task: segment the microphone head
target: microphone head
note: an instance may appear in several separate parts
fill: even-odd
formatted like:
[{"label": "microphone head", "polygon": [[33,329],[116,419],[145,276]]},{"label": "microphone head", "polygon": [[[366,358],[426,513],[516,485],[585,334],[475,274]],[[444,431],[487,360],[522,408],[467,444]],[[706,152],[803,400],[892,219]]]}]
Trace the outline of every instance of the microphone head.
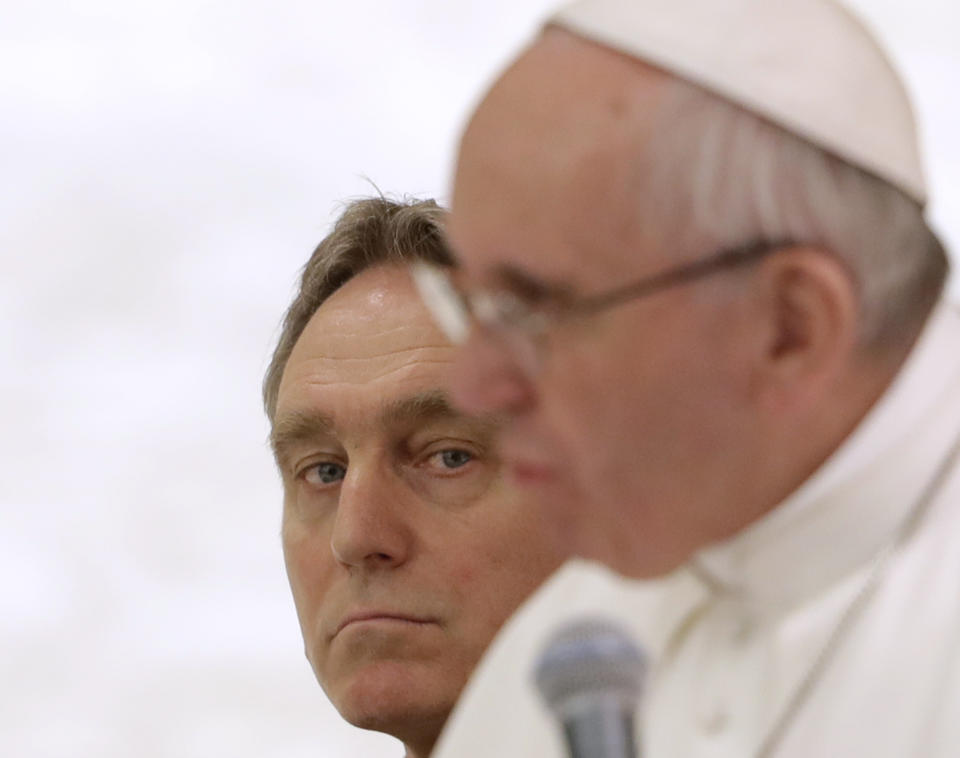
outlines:
[{"label": "microphone head", "polygon": [[633,712],[639,703],[648,666],[646,657],[627,631],[618,625],[602,618],[586,617],[564,625],[549,640],[535,666],[534,678],[541,695],[550,709],[562,720],[583,710],[597,707],[598,703],[611,704],[625,711]]}]

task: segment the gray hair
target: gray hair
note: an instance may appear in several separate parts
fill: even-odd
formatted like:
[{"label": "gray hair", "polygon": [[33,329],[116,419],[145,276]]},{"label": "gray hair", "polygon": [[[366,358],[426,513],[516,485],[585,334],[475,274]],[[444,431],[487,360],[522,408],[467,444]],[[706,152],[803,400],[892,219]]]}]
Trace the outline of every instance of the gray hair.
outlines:
[{"label": "gray hair", "polygon": [[701,255],[750,240],[789,241],[821,247],[843,263],[857,285],[860,304],[860,345],[868,349],[901,344],[914,336],[938,297],[950,268],[944,249],[924,218],[922,206],[892,185],[749,112],[684,81],[671,78],[664,107],[659,112],[643,165],[645,190],[650,206],[642,209],[645,217],[663,220],[663,242],[685,256]]},{"label": "gray hair", "polygon": [[393,201],[381,196],[351,201],[335,223],[331,232],[319,243],[302,271],[299,289],[284,318],[278,343],[266,372],[262,388],[264,407],[268,418],[273,422],[281,377],[294,346],[313,314],[334,292],[359,273],[380,264],[407,264],[414,261],[422,261],[449,266],[454,262],[444,240],[443,229],[445,211],[432,200]]}]

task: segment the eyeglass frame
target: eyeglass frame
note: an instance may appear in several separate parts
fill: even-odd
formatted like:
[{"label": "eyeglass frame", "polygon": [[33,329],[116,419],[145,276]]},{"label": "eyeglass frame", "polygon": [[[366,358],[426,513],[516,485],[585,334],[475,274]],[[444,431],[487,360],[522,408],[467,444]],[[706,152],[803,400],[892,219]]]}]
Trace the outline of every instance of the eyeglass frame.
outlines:
[{"label": "eyeglass frame", "polygon": [[699,280],[715,273],[756,262],[777,251],[796,243],[786,240],[776,241],[754,240],[745,244],[724,249],[714,255],[676,266],[604,292],[568,299],[548,310],[536,310],[520,296],[505,289],[479,288],[467,293],[457,286],[450,275],[451,268],[424,262],[413,263],[411,272],[423,302],[442,331],[453,344],[465,343],[475,323],[501,335],[521,335],[533,343],[559,322],[572,318],[586,317],[670,288]]}]

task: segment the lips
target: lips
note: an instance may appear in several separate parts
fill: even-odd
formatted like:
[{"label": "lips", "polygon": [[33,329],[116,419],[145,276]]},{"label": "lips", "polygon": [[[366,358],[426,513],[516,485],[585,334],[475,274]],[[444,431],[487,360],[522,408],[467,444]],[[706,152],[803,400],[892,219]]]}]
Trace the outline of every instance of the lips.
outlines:
[{"label": "lips", "polygon": [[508,463],[509,471],[513,480],[520,484],[531,484],[544,483],[555,478],[555,469],[551,466],[530,461],[518,460],[513,460]]},{"label": "lips", "polygon": [[350,613],[341,620],[332,636],[335,637],[346,628],[352,625],[381,622],[388,623],[394,622],[400,624],[404,623],[418,625],[424,625],[438,623],[435,618],[420,616],[399,612],[371,610]]},{"label": "lips", "polygon": [[503,450],[502,457],[504,464],[512,479],[521,484],[542,484],[557,478],[557,469],[554,463],[547,462],[542,454],[532,454],[527,450]]},{"label": "lips", "polygon": [[520,484],[543,484],[557,478],[556,456],[551,454],[551,445],[533,443],[534,437],[525,438],[521,432],[515,432],[511,426],[510,433],[501,437],[501,458],[511,478]]}]

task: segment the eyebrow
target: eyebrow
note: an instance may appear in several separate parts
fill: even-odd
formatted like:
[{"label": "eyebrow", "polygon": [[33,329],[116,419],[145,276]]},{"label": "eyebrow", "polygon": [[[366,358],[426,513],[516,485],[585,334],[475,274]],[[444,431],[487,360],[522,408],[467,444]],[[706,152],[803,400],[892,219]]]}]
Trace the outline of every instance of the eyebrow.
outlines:
[{"label": "eyebrow", "polygon": [[[378,415],[378,423],[387,427],[410,422],[440,419],[458,419],[467,420],[476,426],[481,433],[492,433],[498,424],[493,414],[468,415],[455,408],[446,393],[436,388],[390,401],[383,405]],[[286,461],[292,447],[301,442],[312,439],[336,436],[334,419],[325,413],[310,411],[290,411],[278,416],[270,435],[270,442],[277,463],[282,466]]]},{"label": "eyebrow", "polygon": [[276,462],[282,466],[285,462],[291,448],[298,443],[307,440],[325,436],[332,436],[334,429],[334,424],[331,416],[315,411],[290,411],[278,416],[272,427],[269,440]]},{"label": "eyebrow", "polygon": [[392,401],[384,405],[380,414],[380,421],[389,424],[417,419],[421,419],[441,417],[458,417],[464,415],[454,408],[445,392],[438,390],[429,390]]}]

